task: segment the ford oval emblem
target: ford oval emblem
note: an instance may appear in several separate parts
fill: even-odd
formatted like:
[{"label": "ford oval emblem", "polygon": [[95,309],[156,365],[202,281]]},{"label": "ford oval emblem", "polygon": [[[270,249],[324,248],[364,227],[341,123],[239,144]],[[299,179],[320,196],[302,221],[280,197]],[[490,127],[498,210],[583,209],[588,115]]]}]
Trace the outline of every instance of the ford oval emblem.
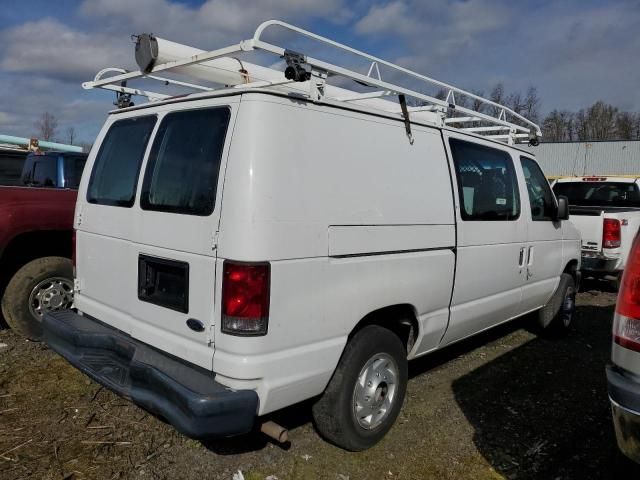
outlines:
[{"label": "ford oval emblem", "polygon": [[191,318],[186,321],[187,326],[192,330],[198,332],[203,332],[205,329],[204,325],[201,321]]}]

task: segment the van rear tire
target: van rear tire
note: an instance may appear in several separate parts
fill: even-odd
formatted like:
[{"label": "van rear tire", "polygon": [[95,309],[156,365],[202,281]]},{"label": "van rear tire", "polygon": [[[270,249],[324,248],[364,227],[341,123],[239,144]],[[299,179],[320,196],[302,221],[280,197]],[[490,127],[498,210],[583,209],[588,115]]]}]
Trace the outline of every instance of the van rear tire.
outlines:
[{"label": "van rear tire", "polygon": [[371,447],[380,441],[393,425],[399,413],[405,398],[408,374],[407,355],[405,347],[397,335],[385,328],[375,325],[369,325],[357,332],[347,344],[340,361],[323,395],[312,408],[313,418],[318,432],[328,441],[349,451],[361,451]]},{"label": "van rear tire", "polygon": [[554,337],[563,337],[567,335],[573,322],[573,318],[575,315],[575,297],[576,293],[575,282],[573,276],[567,273],[562,273],[558,287],[552,298],[547,305],[538,311],[538,316],[537,321],[539,329],[547,336]]},{"label": "van rear tire", "polygon": [[33,341],[40,341],[43,335],[42,324],[42,314],[48,311],[58,310],[70,307],[73,300],[73,267],[70,259],[62,257],[41,257],[26,264],[15,273],[9,282],[2,299],[2,313],[9,327],[15,332]]}]

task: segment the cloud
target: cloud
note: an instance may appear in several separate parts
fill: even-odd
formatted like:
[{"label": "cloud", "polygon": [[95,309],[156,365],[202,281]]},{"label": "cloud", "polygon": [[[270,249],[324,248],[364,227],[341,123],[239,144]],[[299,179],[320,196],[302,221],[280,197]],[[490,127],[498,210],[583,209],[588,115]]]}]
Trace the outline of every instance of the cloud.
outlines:
[{"label": "cloud", "polygon": [[196,8],[166,0],[137,0],[135,9],[131,8],[131,0],[84,0],[79,11],[88,19],[99,19],[107,29],[113,32],[141,33],[151,32],[168,39],[193,45],[205,49],[230,44],[246,38],[261,22],[274,18],[287,20],[308,22],[318,18],[331,19],[336,22],[343,22],[353,14],[343,0],[265,0],[258,2],[251,0],[224,1],[220,0],[208,0]]},{"label": "cloud", "polygon": [[11,72],[43,74],[49,79],[78,82],[92,77],[98,69],[106,65],[118,63],[125,55],[125,44],[103,33],[85,33],[71,28],[54,19],[48,18],[40,20],[28,22],[3,32],[0,36],[3,45],[0,69]]},{"label": "cloud", "polygon": [[379,5],[373,5],[367,14],[356,23],[355,28],[358,33],[367,35],[384,33],[402,36],[410,36],[415,34],[420,28],[420,22],[410,13],[408,5],[402,1],[395,1],[387,4]]},{"label": "cloud", "polygon": [[14,121],[13,116],[10,114],[6,112],[2,111],[0,111],[0,126],[3,126],[8,125]]},{"label": "cloud", "polygon": [[509,23],[511,16],[511,8],[501,0],[474,0],[456,1],[436,0],[426,2],[418,0],[395,0],[389,3],[372,5],[366,15],[355,24],[356,31],[362,35],[392,37],[404,42],[405,47],[414,52],[419,52],[426,56],[456,53],[455,50],[469,43],[481,35],[497,31]]},{"label": "cloud", "polygon": [[554,108],[575,109],[585,107],[600,99],[630,110],[640,111],[640,64],[634,61],[640,48],[640,36],[636,34],[640,19],[640,11],[636,0],[621,0],[604,3],[585,0],[540,3],[536,6],[504,0],[435,0],[427,2],[416,0],[393,0],[389,2],[373,4],[355,25],[356,32],[378,49],[381,56],[425,74],[466,89],[489,90],[497,81],[505,82],[507,90],[524,90],[530,85],[537,86],[543,101],[543,112]]}]

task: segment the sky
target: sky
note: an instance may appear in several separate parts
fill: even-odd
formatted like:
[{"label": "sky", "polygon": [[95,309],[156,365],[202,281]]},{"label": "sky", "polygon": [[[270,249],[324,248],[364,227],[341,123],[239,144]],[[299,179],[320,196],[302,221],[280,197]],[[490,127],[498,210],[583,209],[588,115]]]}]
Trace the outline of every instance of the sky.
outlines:
[{"label": "sky", "polygon": [[[209,51],[250,37],[258,23],[271,18],[282,19],[461,88],[488,91],[498,82],[503,82],[508,92],[536,86],[542,100],[541,113],[556,109],[579,110],[601,99],[623,110],[640,111],[640,0],[595,1],[591,0],[521,1],[499,0],[137,0],[0,0],[0,133],[29,137],[36,133],[35,122],[44,111],[52,112],[59,120],[57,139],[66,142],[68,128],[75,128],[77,141],[92,143],[113,103],[114,93],[96,90],[83,90],[80,83],[92,79],[97,71],[110,65],[134,69],[132,34],[147,32]],[[314,52],[314,56],[325,54],[328,61],[336,59],[331,52]],[[367,66],[353,65],[366,73]],[[281,38],[285,43],[294,39]]]}]

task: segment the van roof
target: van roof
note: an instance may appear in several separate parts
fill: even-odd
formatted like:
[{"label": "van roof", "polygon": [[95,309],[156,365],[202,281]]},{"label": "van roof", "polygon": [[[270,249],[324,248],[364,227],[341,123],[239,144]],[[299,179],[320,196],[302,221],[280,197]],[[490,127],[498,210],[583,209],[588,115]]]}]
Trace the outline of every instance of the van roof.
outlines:
[{"label": "van roof", "polygon": [[[342,102],[326,99],[319,101],[285,92],[276,91],[265,88],[233,87],[206,92],[202,92],[185,95],[170,97],[159,101],[149,102],[125,108],[110,110],[109,115],[117,115],[121,113],[144,110],[164,105],[191,102],[205,99],[235,96],[258,95],[258,94],[276,96],[283,98],[294,98],[298,101],[344,110],[386,118],[400,122],[404,122],[404,117],[400,114],[378,109],[368,106]],[[441,126],[434,115],[433,121],[428,121],[428,117],[421,115],[421,119],[416,119],[415,115],[410,117],[410,123],[414,125],[465,134],[471,138],[490,142],[502,147],[509,147],[519,151],[531,157],[535,157],[534,153],[516,144],[509,145],[501,141],[471,132],[448,126]]]}]

